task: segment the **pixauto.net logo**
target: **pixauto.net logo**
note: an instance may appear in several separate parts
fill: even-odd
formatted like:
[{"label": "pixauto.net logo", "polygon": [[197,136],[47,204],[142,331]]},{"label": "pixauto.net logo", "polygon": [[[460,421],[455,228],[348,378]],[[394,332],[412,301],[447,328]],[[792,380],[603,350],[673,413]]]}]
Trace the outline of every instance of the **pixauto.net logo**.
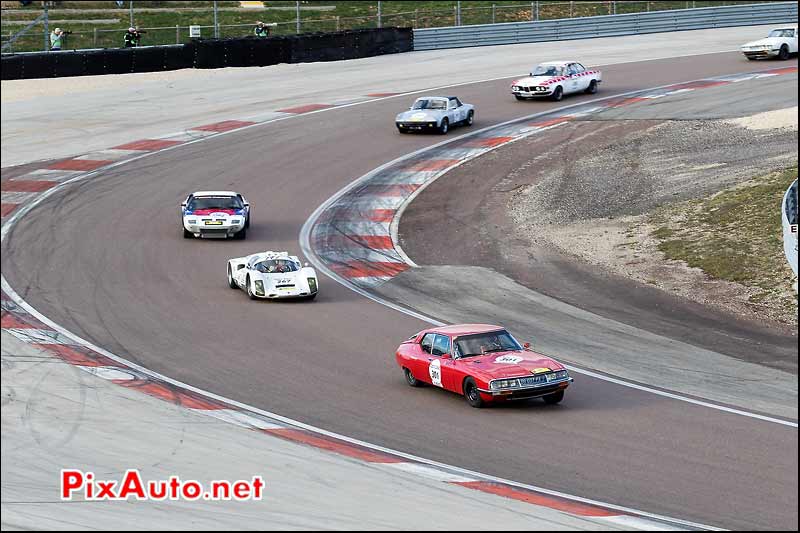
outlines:
[{"label": "pixauto.net logo", "polygon": [[223,480],[211,481],[207,488],[200,482],[193,480],[182,480],[177,476],[171,476],[166,480],[156,480],[144,481],[137,469],[128,469],[120,480],[97,480],[93,472],[85,472],[75,469],[62,469],[61,474],[61,499],[67,501],[78,499],[86,501],[126,501],[130,499],[161,501],[165,500],[210,501],[254,501],[263,499],[264,480],[259,476],[255,476],[248,480],[229,481]]}]

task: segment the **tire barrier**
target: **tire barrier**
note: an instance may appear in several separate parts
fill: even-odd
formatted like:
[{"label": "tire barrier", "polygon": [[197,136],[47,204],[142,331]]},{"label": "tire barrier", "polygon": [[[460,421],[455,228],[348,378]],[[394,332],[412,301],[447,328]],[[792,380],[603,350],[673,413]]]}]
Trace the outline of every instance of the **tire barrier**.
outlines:
[{"label": "tire barrier", "polygon": [[114,49],[102,49],[2,54],[2,76],[3,80],[146,72],[194,68],[209,69],[213,68],[265,66],[284,63],[332,61],[411,51],[413,47],[413,33],[411,28],[388,28],[353,30],[331,33],[315,33],[265,38],[248,37],[231,39],[197,39],[187,44]]}]

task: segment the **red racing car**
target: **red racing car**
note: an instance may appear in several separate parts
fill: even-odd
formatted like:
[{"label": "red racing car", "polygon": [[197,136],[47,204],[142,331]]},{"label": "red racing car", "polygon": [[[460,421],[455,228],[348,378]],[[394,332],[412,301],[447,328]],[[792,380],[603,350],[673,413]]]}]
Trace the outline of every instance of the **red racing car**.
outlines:
[{"label": "red racing car", "polygon": [[396,359],[405,374],[406,382],[414,388],[427,383],[463,395],[471,406],[478,408],[492,402],[542,397],[547,404],[556,404],[563,399],[565,390],[573,380],[563,365],[550,358],[531,351],[527,342],[523,347],[503,327],[483,324],[464,324],[429,329],[421,331],[400,345],[396,353]]}]

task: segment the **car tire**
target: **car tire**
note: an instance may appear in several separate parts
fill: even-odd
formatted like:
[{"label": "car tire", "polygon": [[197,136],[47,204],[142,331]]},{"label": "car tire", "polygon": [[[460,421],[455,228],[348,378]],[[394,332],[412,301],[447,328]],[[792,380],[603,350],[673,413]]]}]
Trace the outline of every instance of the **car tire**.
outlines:
[{"label": "car tire", "polygon": [[227,270],[227,274],[228,284],[231,289],[236,289],[238,288],[233,277],[231,268],[229,263]]},{"label": "car tire", "polygon": [[446,134],[449,130],[449,121],[446,117],[444,118],[443,118],[440,126],[439,127],[439,133],[443,135]]},{"label": "car tire", "polygon": [[251,280],[249,276],[246,279],[246,289],[247,295],[251,300],[255,300],[257,299],[256,295],[252,292],[251,285]]},{"label": "car tire", "polygon": [[194,235],[183,227],[183,238],[185,239],[189,239],[194,237]]},{"label": "car tire", "polygon": [[410,387],[418,388],[423,386],[423,382],[414,377],[412,372],[407,368],[403,368],[403,370],[406,382]]},{"label": "car tire", "polygon": [[561,86],[557,86],[550,98],[554,101],[561,101],[563,98],[563,89]]},{"label": "car tire", "polygon": [[522,96],[518,95],[514,95],[516,99],[516,100],[521,101],[526,100],[524,99],[527,99]]},{"label": "car tire", "polygon": [[558,392],[544,396],[543,395],[543,399],[546,404],[551,405],[557,404],[563,400],[564,396],[564,390],[557,391]]},{"label": "car tire", "polygon": [[245,220],[245,229],[248,229],[250,226],[250,217],[249,212]]},{"label": "car tire", "polygon": [[464,124],[468,127],[472,126],[474,122],[474,111],[469,111],[469,112],[466,119],[464,120]]},{"label": "car tire", "polygon": [[585,91],[585,93],[590,94],[596,94],[598,85],[596,80],[591,80],[591,81],[588,87]]},{"label": "car tire", "polygon": [[485,404],[481,397],[480,393],[477,388],[477,386],[473,378],[469,377],[464,381],[463,390],[467,403],[474,408],[482,408]]},{"label": "car tire", "polygon": [[311,301],[315,299],[318,293],[319,292],[315,293],[314,293],[306,297],[307,300]]},{"label": "car tire", "polygon": [[246,239],[247,227],[246,229],[246,226],[238,232],[234,234],[234,238],[238,240],[242,240]]},{"label": "car tire", "polygon": [[789,59],[789,51],[788,46],[784,44],[784,45],[781,46],[780,51],[778,56],[780,60],[785,60]]}]

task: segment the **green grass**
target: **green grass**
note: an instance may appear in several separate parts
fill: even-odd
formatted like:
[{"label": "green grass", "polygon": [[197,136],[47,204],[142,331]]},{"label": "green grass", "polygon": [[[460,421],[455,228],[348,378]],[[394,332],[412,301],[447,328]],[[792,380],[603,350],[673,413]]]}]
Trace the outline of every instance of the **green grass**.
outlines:
[{"label": "green grass", "polygon": [[[684,261],[690,266],[702,269],[710,277],[739,283],[757,290],[750,300],[754,303],[769,301],[772,296],[784,293],[785,288],[791,286],[793,275],[786,262],[783,250],[782,229],[780,206],[786,190],[797,176],[797,166],[777,173],[759,177],[705,199],[684,202],[663,208],[653,215],[651,223],[655,220],[658,227],[651,235],[659,241],[658,248],[670,259]],[[797,296],[783,298],[780,304],[788,310],[796,309]]]},{"label": "green grass", "polygon": [[[66,48],[118,47],[122,42],[122,34],[130,24],[128,8],[118,9],[115,2],[77,2],[63,1],[49,11],[51,20],[119,19],[118,23],[102,24],[60,22],[50,25],[50,29],[57,25],[74,32],[67,37]],[[134,5],[135,25],[148,31],[141,44],[171,44],[188,41],[188,25],[213,26],[212,1],[189,2],[143,1],[135,0]],[[322,1],[301,1],[303,8],[311,8],[301,12],[301,27],[303,32],[332,31],[339,29],[376,27],[377,1]],[[456,1],[383,1],[382,6],[382,26],[438,27],[454,25]],[[294,10],[252,10],[238,9],[239,2],[218,2],[220,9],[218,16],[222,38],[250,35],[253,25],[257,20],[279,23],[273,34],[294,34],[296,30]],[[531,20],[533,2],[500,1],[461,1],[461,22],[465,25],[498,22],[510,22]],[[612,2],[562,2],[550,0],[539,2],[538,16],[540,20],[578,16],[606,15],[610,13]],[[8,22],[32,20],[41,13],[40,1],[21,9],[19,2],[4,2],[1,32],[4,40],[25,26]],[[643,11],[649,10],[683,9],[693,2],[617,2],[617,13]],[[43,25],[39,25],[14,44],[13,51],[41,50],[43,46]],[[295,1],[271,1],[267,5],[277,7],[294,7]],[[697,7],[750,2],[729,2],[694,2]],[[204,36],[213,37],[213,28],[203,28]],[[312,9],[320,6],[336,6],[333,10]],[[69,11],[90,8],[93,12]],[[189,11],[185,8],[200,8],[202,11]],[[166,11],[152,11],[165,8],[170,8]]]}]

